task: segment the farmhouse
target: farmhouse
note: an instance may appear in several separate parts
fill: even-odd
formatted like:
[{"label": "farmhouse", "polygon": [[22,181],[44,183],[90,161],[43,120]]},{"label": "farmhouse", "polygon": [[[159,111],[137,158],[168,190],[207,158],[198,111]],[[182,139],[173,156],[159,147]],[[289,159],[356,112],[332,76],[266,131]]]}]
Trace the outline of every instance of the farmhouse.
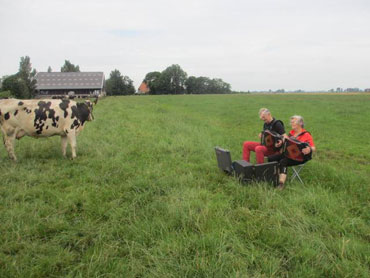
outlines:
[{"label": "farmhouse", "polygon": [[74,97],[80,97],[105,96],[105,78],[103,72],[38,72],[35,77],[37,83],[36,92],[37,90],[36,96],[39,98],[46,98],[44,97],[53,98],[60,98],[65,96]]},{"label": "farmhouse", "polygon": [[150,90],[146,82],[142,82],[138,89],[139,90],[135,93],[140,94],[145,94],[149,93]]}]

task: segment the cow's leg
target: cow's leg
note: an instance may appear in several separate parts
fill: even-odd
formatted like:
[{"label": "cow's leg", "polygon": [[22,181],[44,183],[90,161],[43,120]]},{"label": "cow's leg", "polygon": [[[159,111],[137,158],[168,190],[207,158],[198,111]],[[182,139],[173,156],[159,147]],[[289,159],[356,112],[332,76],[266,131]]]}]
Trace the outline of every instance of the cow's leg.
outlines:
[{"label": "cow's leg", "polygon": [[18,139],[18,140],[22,138],[24,135],[25,137],[26,132],[23,130],[19,130],[16,134],[16,139]]},{"label": "cow's leg", "polygon": [[6,134],[5,129],[4,131],[2,127],[0,124],[0,128],[2,135],[3,143],[5,147],[5,142]]},{"label": "cow's leg", "polygon": [[14,131],[12,134],[8,134],[4,139],[5,143],[5,146],[7,150],[10,159],[16,161],[17,159],[14,152],[14,147],[15,135],[16,135]]},{"label": "cow's leg", "polygon": [[68,134],[67,136],[69,144],[70,144],[71,148],[72,155],[72,159],[76,158],[76,138],[75,131],[73,130],[71,130]]},{"label": "cow's leg", "polygon": [[61,141],[62,153],[65,158],[66,156],[66,152],[68,141],[67,136],[63,135],[61,137]]}]

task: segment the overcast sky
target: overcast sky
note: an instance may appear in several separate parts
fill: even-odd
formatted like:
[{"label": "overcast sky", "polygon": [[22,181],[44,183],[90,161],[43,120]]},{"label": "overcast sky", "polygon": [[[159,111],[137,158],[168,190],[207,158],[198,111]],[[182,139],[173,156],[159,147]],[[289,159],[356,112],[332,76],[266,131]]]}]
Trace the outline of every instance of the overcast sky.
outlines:
[{"label": "overcast sky", "polygon": [[1,51],[0,76],[17,73],[21,56],[30,56],[33,67],[38,71],[46,71],[49,66],[58,72],[66,59],[79,66],[82,71],[103,71],[108,79],[111,71],[115,69],[130,77],[137,89],[147,72],[160,71],[173,64],[179,64],[188,75],[220,78],[231,84],[233,90],[303,89],[307,90],[355,87],[370,88],[370,0],[188,0],[184,1],[166,0],[101,0],[0,0],[0,47]]}]

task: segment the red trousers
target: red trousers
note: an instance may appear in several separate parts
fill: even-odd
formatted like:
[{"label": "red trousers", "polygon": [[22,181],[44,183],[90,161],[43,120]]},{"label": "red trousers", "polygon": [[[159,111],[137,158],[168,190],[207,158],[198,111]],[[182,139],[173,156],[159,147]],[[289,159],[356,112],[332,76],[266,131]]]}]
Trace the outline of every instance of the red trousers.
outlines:
[{"label": "red trousers", "polygon": [[256,162],[257,164],[261,164],[264,163],[264,156],[268,156],[276,153],[275,151],[271,150],[269,150],[264,146],[257,142],[245,141],[243,144],[243,160],[250,162],[250,152],[253,151],[256,153]]}]

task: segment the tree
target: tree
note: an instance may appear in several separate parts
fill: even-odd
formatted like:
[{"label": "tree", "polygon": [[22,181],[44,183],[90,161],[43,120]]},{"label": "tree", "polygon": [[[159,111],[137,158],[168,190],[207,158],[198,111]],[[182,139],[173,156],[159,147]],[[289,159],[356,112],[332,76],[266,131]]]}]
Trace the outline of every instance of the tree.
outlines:
[{"label": "tree", "polygon": [[174,64],[165,69],[161,74],[158,83],[159,88],[157,89],[161,92],[159,93],[168,94],[181,94],[185,93],[185,83],[187,78],[187,74],[186,72],[182,70],[180,66],[176,64]]},{"label": "tree", "polygon": [[72,64],[69,60],[65,60],[65,62],[63,66],[61,68],[61,72],[80,72],[80,69],[78,65],[76,66]]},{"label": "tree", "polygon": [[35,96],[36,90],[36,81],[35,77],[36,73],[37,73],[35,69],[32,69],[32,65],[30,61],[30,56],[20,57],[19,70],[16,74],[7,77],[3,77],[2,88],[4,90],[9,90],[14,97],[19,98],[31,98]]},{"label": "tree", "polygon": [[211,80],[209,85],[208,92],[206,93],[219,94],[226,94],[231,93],[231,85],[225,82],[221,79],[220,78],[216,78]]},{"label": "tree", "polygon": [[116,95],[120,94],[121,88],[121,84],[123,80],[123,78],[121,74],[118,70],[111,71],[109,79],[107,79],[105,85],[106,85],[106,89],[107,95]]},{"label": "tree", "polygon": [[159,92],[159,81],[161,74],[160,72],[156,71],[155,72],[151,72],[146,75],[143,82],[145,82],[148,86],[150,90],[149,93],[152,94],[158,94]]},{"label": "tree", "polygon": [[150,90],[150,94],[181,94],[185,93],[192,94],[224,94],[231,93],[231,85],[218,78],[212,79],[205,77],[199,77],[191,76],[187,79],[187,73],[181,69],[179,65],[174,64],[174,65],[168,67],[163,71],[161,73],[156,71],[148,73],[145,77],[143,82],[144,82],[148,85]]},{"label": "tree", "polygon": [[110,73],[110,77],[106,81],[106,89],[107,95],[130,95],[135,93],[135,89],[133,85],[133,81],[127,76],[122,76],[119,70],[116,69]]},{"label": "tree", "polygon": [[2,76],[0,79],[0,92],[2,90],[2,86],[3,82],[8,76],[4,75],[6,76]]},{"label": "tree", "polygon": [[23,98],[31,98],[35,96],[36,90],[36,78],[35,80],[36,70],[32,69],[32,65],[30,61],[30,56],[24,56],[26,57],[21,57],[19,65],[19,69],[18,73],[12,76],[8,81],[7,86],[11,86],[13,88],[12,91],[16,97]]},{"label": "tree", "polygon": [[195,76],[191,76],[186,80],[185,84],[187,93],[190,94],[197,94],[198,89],[197,78]]},{"label": "tree", "polygon": [[28,96],[26,97],[30,98],[34,97],[36,92],[36,84],[37,82],[35,78],[36,73],[37,73],[35,69],[32,69],[32,65],[30,61],[30,57],[28,56],[24,56],[26,57],[21,57],[18,75],[24,82],[26,84],[28,91]]},{"label": "tree", "polygon": [[126,95],[131,95],[135,93],[135,87],[133,85],[133,81],[127,76],[123,76],[123,94]]},{"label": "tree", "polygon": [[198,77],[190,76],[186,82],[186,87],[188,95],[189,94],[208,94],[212,93],[212,89],[210,86],[212,82],[210,78],[206,77]]},{"label": "tree", "polygon": [[52,72],[52,68],[49,66],[47,70],[48,73]]},{"label": "tree", "polygon": [[19,75],[19,73],[18,73],[8,77],[3,80],[2,89],[5,91],[10,91],[12,95],[16,98],[25,99],[23,98],[28,98],[30,97],[29,93],[29,89],[27,87],[26,83]]},{"label": "tree", "polygon": [[196,77],[192,76],[187,79],[186,84],[186,89],[188,94],[220,94],[231,93],[231,85],[225,82],[221,79],[211,79],[207,77]]}]

